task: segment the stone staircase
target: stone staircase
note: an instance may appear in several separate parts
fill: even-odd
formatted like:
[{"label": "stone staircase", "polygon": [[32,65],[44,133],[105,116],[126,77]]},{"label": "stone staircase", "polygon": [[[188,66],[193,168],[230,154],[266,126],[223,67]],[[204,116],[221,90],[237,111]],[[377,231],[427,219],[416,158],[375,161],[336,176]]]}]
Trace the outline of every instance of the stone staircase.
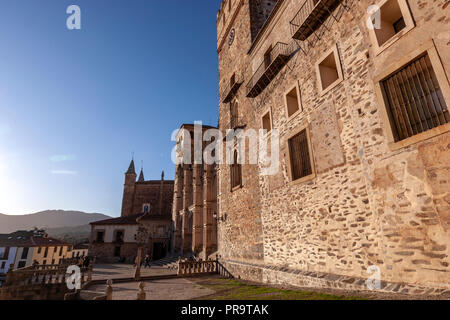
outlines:
[{"label": "stone staircase", "polygon": [[[172,270],[177,270],[178,268],[178,263],[177,263],[180,256],[181,255],[170,255],[160,260],[159,260],[151,262],[151,266],[154,266],[166,268]],[[182,259],[186,259],[191,258],[194,256],[191,254],[186,254],[181,256]]]}]

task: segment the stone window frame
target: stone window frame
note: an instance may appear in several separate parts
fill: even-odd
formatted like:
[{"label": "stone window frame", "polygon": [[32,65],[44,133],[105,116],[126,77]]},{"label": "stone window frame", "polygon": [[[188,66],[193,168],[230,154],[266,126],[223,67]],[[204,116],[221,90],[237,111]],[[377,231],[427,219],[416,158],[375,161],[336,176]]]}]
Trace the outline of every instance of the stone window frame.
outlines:
[{"label": "stone window frame", "polygon": [[116,241],[117,235],[118,232],[122,232],[122,243],[126,242],[125,241],[125,229],[115,229],[113,232],[113,243],[120,243]]},{"label": "stone window frame", "polygon": [[[286,159],[288,175],[289,179],[289,183],[291,186],[301,184],[312,180],[316,178],[316,173],[314,157],[314,152],[312,147],[311,136],[311,127],[309,123],[303,123],[298,126],[294,129],[289,132],[285,139],[284,144],[286,151],[286,155],[287,159]],[[289,140],[304,130],[306,130],[308,145],[311,167],[312,172],[310,175],[294,180],[292,176],[291,157],[289,145]]]},{"label": "stone window frame", "polygon": [[[322,96],[332,90],[342,82],[343,82],[344,78],[342,64],[339,53],[338,44],[336,43],[320,57],[315,64],[316,75],[317,79],[317,86],[319,91],[319,95]],[[338,74],[338,79],[328,86],[327,88],[323,89],[321,75],[319,65],[331,54],[335,55],[334,56]]]},{"label": "stone window frame", "polygon": [[[294,85],[292,86],[285,92],[283,97],[284,99],[285,108],[288,121],[289,121],[294,118],[299,114],[304,111],[303,106],[301,93],[299,81],[296,81]],[[289,117],[289,110],[288,106],[287,95],[295,88],[297,92],[298,102],[298,110],[291,115]]]},{"label": "stone window frame", "polygon": [[389,149],[393,151],[427,140],[450,131],[450,123],[445,124],[431,129],[400,141],[396,142],[395,141],[390,122],[388,113],[381,86],[381,82],[395,72],[400,69],[411,61],[426,53],[427,53],[429,57],[438,82],[447,105],[450,105],[450,92],[449,81],[446,74],[441,60],[433,39],[431,39],[419,47],[397,60],[382,71],[373,78],[377,102],[381,110],[381,118],[382,128],[386,138]]},{"label": "stone window frame", "polygon": [[[381,8],[384,5],[389,1],[398,1],[399,6],[404,20],[406,25],[406,27],[402,30],[393,36],[388,40],[380,46],[374,29],[368,28],[369,34],[369,38],[374,48],[376,56],[380,54],[395,43],[410,31],[415,28],[415,23],[410,9],[408,4],[406,0],[381,0],[373,4]],[[371,21],[371,16],[368,12],[364,18],[364,26],[369,21]]]},{"label": "stone window frame", "polygon": [[274,128],[273,125],[273,117],[272,108],[270,107],[266,107],[262,112],[262,114],[260,118],[261,124],[261,128],[264,129],[264,117],[268,114],[269,114],[269,118],[271,129],[270,127],[270,131],[268,131],[265,133],[265,137],[270,136],[270,134]]}]

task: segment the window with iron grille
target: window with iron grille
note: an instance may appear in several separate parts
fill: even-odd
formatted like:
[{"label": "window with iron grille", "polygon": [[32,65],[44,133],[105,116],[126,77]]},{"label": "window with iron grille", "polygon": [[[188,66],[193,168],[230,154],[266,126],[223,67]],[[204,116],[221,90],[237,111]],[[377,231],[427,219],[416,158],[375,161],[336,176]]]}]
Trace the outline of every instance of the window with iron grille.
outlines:
[{"label": "window with iron grille", "polygon": [[238,162],[238,154],[236,150],[234,153],[234,160],[232,165],[231,166],[231,184],[232,188],[234,188],[242,185],[242,171],[241,166]]},{"label": "window with iron grille", "polygon": [[292,180],[294,181],[312,174],[312,170],[310,156],[307,133],[306,129],[289,139],[288,143],[289,145],[289,149],[291,169]]},{"label": "window with iron grille", "polygon": [[382,90],[395,142],[401,141],[413,136],[450,122],[450,115],[430,59],[427,53],[412,61],[381,82]]}]

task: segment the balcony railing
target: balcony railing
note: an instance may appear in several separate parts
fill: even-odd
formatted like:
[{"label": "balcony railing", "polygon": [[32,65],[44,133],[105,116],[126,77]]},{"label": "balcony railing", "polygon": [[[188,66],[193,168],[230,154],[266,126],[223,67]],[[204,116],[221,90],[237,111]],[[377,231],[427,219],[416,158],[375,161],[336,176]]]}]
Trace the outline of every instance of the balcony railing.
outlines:
[{"label": "balcony railing", "polygon": [[290,23],[292,36],[295,39],[303,41],[305,40],[316,30],[325,22],[328,17],[336,8],[342,0],[306,0]]},{"label": "balcony railing", "polygon": [[239,89],[243,82],[243,80],[242,76],[240,76],[236,75],[236,77],[234,81],[229,83],[223,91],[221,96],[223,100],[222,99],[223,103],[229,103],[235,95]]},{"label": "balcony railing", "polygon": [[253,98],[258,96],[267,86],[284,66],[290,58],[292,51],[292,47],[285,43],[278,42],[265,56],[263,61],[251,78],[247,85],[247,97]]}]

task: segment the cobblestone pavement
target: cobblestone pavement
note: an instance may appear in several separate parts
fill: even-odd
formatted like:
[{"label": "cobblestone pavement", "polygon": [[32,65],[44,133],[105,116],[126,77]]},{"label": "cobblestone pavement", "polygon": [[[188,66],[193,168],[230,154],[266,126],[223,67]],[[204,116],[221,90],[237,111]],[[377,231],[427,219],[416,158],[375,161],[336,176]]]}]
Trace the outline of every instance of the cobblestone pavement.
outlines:
[{"label": "cobblestone pavement", "polygon": [[[101,280],[126,278],[130,278],[134,277],[135,269],[134,265],[124,264],[95,264],[93,272],[93,280]],[[164,267],[153,266],[150,268],[141,268],[141,277],[152,276],[171,275],[176,274],[176,270],[170,270]]]},{"label": "cobblestone pavement", "polygon": [[[170,279],[149,281],[145,281],[146,300],[189,300],[210,295],[216,292],[201,286],[189,280],[182,278],[177,278],[175,279]],[[113,284],[113,300],[136,300],[138,291],[139,282],[130,282],[128,283],[123,283]],[[96,285],[89,288],[89,291],[93,291],[101,293],[105,293],[106,285]]]}]

